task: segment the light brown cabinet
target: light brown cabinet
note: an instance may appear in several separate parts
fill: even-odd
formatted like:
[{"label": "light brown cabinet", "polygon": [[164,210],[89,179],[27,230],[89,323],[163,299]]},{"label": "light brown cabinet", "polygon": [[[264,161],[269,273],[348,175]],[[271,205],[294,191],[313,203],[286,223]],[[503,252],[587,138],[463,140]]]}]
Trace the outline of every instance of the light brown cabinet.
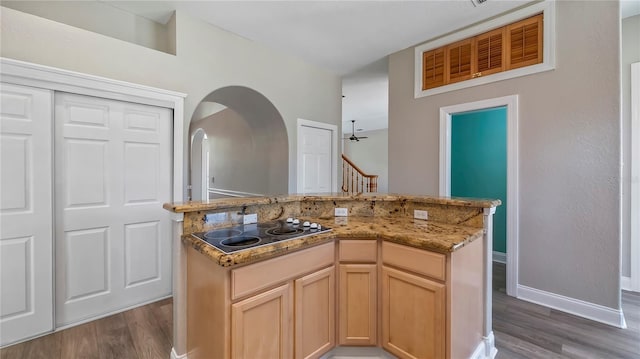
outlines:
[{"label": "light brown cabinet", "polygon": [[369,239],[343,239],[244,266],[222,267],[193,248],[187,248],[187,346],[189,359],[284,358],[318,358],[337,345],[362,346],[380,346],[400,358],[456,359],[469,357],[482,341],[482,265],[483,242],[476,240],[451,253],[444,254],[381,240]]},{"label": "light brown cabinet", "polygon": [[476,62],[475,77],[484,76],[504,71],[505,69],[505,53],[504,48],[505,28],[500,28],[495,30],[476,36],[475,41],[475,50]]},{"label": "light brown cabinet", "polygon": [[490,31],[437,48],[422,52],[422,91],[475,78],[523,67],[543,63],[543,14],[539,14]]},{"label": "light brown cabinet", "polygon": [[344,239],[339,241],[339,274],[338,301],[339,305],[338,318],[338,343],[342,345],[365,346],[375,346],[378,342],[378,274],[378,241],[374,239],[369,240],[365,239],[353,240]]},{"label": "light brown cabinet", "polygon": [[475,50],[475,42],[474,38],[470,38],[451,44],[446,47],[446,61],[447,65],[445,73],[446,77],[446,83],[453,83],[470,79],[476,71]]},{"label": "light brown cabinet", "polygon": [[506,26],[506,43],[508,47],[508,51],[506,51],[506,69],[508,70],[532,65],[543,62],[543,39],[542,35],[543,25],[543,16],[540,14]]},{"label": "light brown cabinet", "polygon": [[[323,354],[332,349],[335,345],[335,268],[332,266],[295,280],[295,315],[295,359],[302,359],[318,358]],[[255,356],[254,358],[262,357],[266,358],[271,356]]]},{"label": "light brown cabinet", "polygon": [[357,345],[372,346],[377,344],[377,268],[377,264],[339,264],[340,279],[339,294],[339,345]]},{"label": "light brown cabinet", "polygon": [[445,48],[439,48],[434,50],[423,52],[423,84],[422,89],[425,90],[441,86],[446,84],[445,65]]},{"label": "light brown cabinet", "polygon": [[279,287],[272,289],[239,302],[232,305],[231,316],[231,330],[232,346],[231,355],[232,359],[277,358],[286,359],[291,357],[293,347],[292,336],[292,311],[293,291],[291,285],[287,283]]},{"label": "light brown cabinet", "polygon": [[385,349],[400,358],[431,358],[436,359],[445,358],[446,342],[446,308],[445,285],[429,279],[384,266],[382,270],[382,344]]}]

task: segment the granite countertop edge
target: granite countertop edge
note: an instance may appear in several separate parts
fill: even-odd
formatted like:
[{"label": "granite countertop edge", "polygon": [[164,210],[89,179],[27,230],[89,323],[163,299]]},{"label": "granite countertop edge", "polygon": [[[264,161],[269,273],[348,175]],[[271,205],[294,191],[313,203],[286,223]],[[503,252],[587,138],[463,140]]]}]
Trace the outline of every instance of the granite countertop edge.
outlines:
[{"label": "granite countertop edge", "polygon": [[376,201],[387,202],[391,202],[395,201],[471,207],[488,208],[496,207],[501,204],[500,200],[459,198],[451,197],[441,197],[410,195],[385,194],[371,193],[331,193],[318,195],[308,194],[303,195],[295,194],[276,196],[248,197],[217,199],[205,201],[193,201],[181,203],[177,202],[164,204],[162,208],[176,213],[237,208],[244,206],[259,205],[265,205],[279,203],[325,201],[367,201],[372,202]]},{"label": "granite countertop edge", "polygon": [[[377,239],[444,254],[451,253],[478,239],[483,237],[483,229],[458,225],[446,224],[435,222],[414,221],[413,219],[394,220],[377,218],[374,223],[369,220],[351,225],[340,226],[329,232],[275,243],[228,254],[223,252],[202,240],[190,234],[183,234],[181,240],[222,267],[229,267],[252,263],[276,257],[308,248],[342,239]],[[442,232],[423,234],[415,232],[416,228],[403,229],[411,224],[419,230],[421,226],[431,226]],[[351,218],[351,223],[359,220]]]}]

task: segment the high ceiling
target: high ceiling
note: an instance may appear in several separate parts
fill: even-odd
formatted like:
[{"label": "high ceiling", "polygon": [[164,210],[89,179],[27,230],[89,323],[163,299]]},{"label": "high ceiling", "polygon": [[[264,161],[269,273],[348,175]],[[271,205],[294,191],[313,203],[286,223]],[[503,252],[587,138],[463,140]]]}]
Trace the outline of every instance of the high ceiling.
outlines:
[{"label": "high ceiling", "polygon": [[[383,1],[125,1],[101,0],[110,5],[161,23],[166,23],[174,10],[180,10],[228,31],[317,65],[344,77],[343,90],[346,97],[343,102],[343,130],[350,133],[351,127],[350,120],[355,119],[357,127],[369,130],[386,127],[387,82],[385,57],[390,54],[525,5],[531,0],[490,0],[478,5],[475,0]],[[640,0],[622,1],[621,10],[625,13],[640,12]]]}]

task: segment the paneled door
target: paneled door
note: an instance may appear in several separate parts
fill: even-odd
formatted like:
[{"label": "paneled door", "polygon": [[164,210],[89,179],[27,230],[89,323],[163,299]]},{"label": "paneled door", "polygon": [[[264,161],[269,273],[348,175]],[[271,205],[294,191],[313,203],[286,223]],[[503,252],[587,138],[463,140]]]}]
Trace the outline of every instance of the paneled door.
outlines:
[{"label": "paneled door", "polygon": [[169,295],[171,291],[171,227],[169,213],[162,208],[162,203],[171,201],[172,155],[172,112],[168,109],[65,93],[55,93],[55,150],[56,292],[56,322],[59,327],[89,319]]},{"label": "paneled door", "polygon": [[0,346],[53,330],[53,291],[52,287],[53,265],[52,236],[52,184],[51,179],[52,91],[2,83],[0,87],[0,282]]},{"label": "paneled door", "polygon": [[302,126],[300,130],[301,138],[298,140],[301,141],[301,160],[300,165],[303,167],[298,171],[302,176],[302,181],[301,193],[315,193],[332,192],[332,180],[333,172],[337,170],[332,166],[332,147],[332,136],[333,132],[328,129],[320,128],[309,126]]}]

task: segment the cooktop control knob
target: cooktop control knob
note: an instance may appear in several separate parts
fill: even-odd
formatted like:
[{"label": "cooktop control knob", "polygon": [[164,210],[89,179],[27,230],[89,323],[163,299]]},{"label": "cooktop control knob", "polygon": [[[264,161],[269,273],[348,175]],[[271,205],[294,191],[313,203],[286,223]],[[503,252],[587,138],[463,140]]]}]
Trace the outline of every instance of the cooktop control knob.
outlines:
[{"label": "cooktop control knob", "polygon": [[318,224],[316,223],[311,223],[310,226],[311,229],[316,229],[318,228]]},{"label": "cooktop control knob", "polygon": [[299,224],[300,223],[299,219],[293,219],[292,223],[295,225]]},{"label": "cooktop control knob", "polygon": [[303,224],[304,227],[309,227],[310,226],[310,222],[309,221],[305,221]]},{"label": "cooktop control knob", "polygon": [[286,219],[287,224],[288,223],[292,223],[294,220],[294,219],[290,217]]}]

